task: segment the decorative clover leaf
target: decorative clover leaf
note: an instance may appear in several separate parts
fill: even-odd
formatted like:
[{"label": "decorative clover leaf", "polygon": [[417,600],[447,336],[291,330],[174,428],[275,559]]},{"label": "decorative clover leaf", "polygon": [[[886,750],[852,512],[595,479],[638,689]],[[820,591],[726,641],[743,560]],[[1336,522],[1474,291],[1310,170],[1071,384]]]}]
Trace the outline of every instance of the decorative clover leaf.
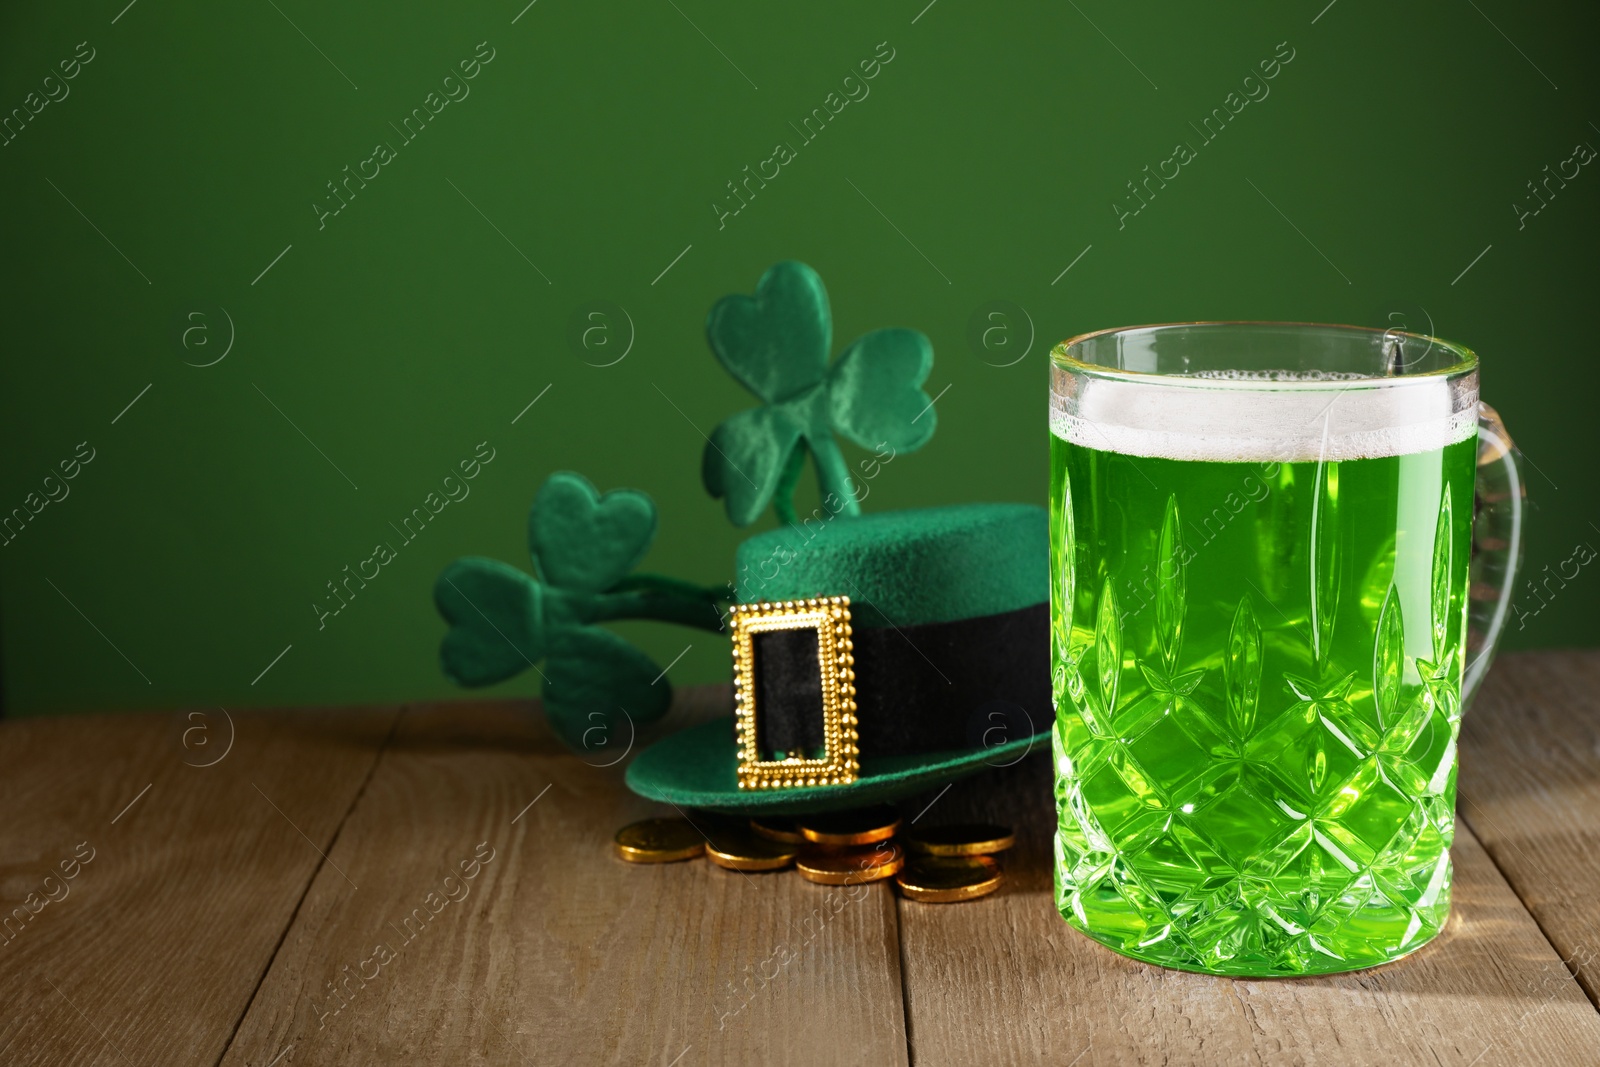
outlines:
[{"label": "decorative clover leaf", "polygon": [[608,728],[619,711],[637,725],[660,717],[671,703],[671,688],[657,664],[630,643],[594,623],[624,618],[654,618],[712,630],[722,627],[716,604],[725,594],[658,576],[629,574],[650,548],[657,526],[656,506],[646,494],[628,488],[601,494],[579,473],[553,473],[536,494],[528,520],[528,541],[538,578],[495,560],[470,556],[450,563],[435,584],[435,603],[450,627],[440,649],[444,672],[462,686],[479,687],[502,681],[532,667],[542,676],[542,703],[554,729],[570,747],[599,750],[632,733]]},{"label": "decorative clover leaf", "polygon": [[813,455],[824,500],[836,499],[838,512],[857,515],[859,507],[846,462],[833,435],[837,433],[866,448],[888,445],[898,451],[912,451],[926,442],[937,425],[931,399],[920,389],[932,368],[931,342],[918,331],[896,328],[874,330],[855,341],[829,366],[832,331],[831,312],[825,287],[816,272],[801,262],[776,263],[760,279],[754,297],[735,293],[720,300],[709,314],[707,332],[712,351],[725,368],[764,403],[728,418],[711,435],[702,461],[702,482],[714,498],[725,498],[728,517],[739,527],[752,523],[770,502],[782,521],[795,522],[792,495],[807,452]]},{"label": "decorative clover leaf", "polygon": [[565,471],[553,474],[539,490],[529,514],[528,533],[530,551],[542,577],[552,585],[576,591],[600,592],[613,586],[633,569],[648,551],[658,526],[654,502],[645,493],[628,489],[613,490],[601,496],[583,476]]},{"label": "decorative clover leaf", "polygon": [[510,678],[545,657],[546,629],[542,604],[545,587],[520,570],[490,558],[468,557],[450,563],[435,584],[435,602],[442,616],[452,624],[441,645],[441,661],[446,674],[459,684],[471,687],[485,686]]},{"label": "decorative clover leaf", "polygon": [[582,626],[559,630],[552,638],[541,694],[546,712],[553,726],[570,747],[586,750],[605,749],[615,742],[632,736],[632,730],[620,730],[611,714],[619,708],[637,724],[652,721],[666,712],[671,702],[671,687],[662,670],[651,658],[620,636],[599,627]]}]

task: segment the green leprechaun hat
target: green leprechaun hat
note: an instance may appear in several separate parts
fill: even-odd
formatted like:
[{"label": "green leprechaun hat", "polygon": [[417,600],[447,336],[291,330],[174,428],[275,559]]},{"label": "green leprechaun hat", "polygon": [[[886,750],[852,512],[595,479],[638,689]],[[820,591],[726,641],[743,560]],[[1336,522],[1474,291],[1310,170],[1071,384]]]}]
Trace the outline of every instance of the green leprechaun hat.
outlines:
[{"label": "green leprechaun hat", "polygon": [[[807,535],[791,529],[776,529],[745,541],[738,550],[740,607],[730,613],[736,651],[736,724],[722,718],[681,731],[640,752],[627,771],[627,785],[642,796],[686,806],[756,812],[807,812],[861,806],[900,797],[987,767],[1011,765],[1043,741],[1052,720],[1048,680],[1047,523],[1043,509],[1021,504],[970,504],[837,519]],[[761,575],[769,560],[788,560],[768,578]],[[847,720],[830,732],[829,717]],[[848,612],[844,627],[834,614]]]},{"label": "green leprechaun hat", "polygon": [[[710,313],[707,338],[720,362],[763,402],[722,422],[707,443],[702,480],[737,525],[749,525],[771,504],[782,525],[745,541],[737,551],[734,601],[726,615],[733,647],[735,716],[682,730],[643,750],[627,769],[627,785],[642,796],[685,806],[751,812],[805,812],[854,807],[904,796],[987,767],[1010,765],[1041,744],[1052,722],[1048,662],[1048,522],[1043,508],[1017,504],[974,504],[863,515],[858,504],[883,466],[928,441],[936,422],[932,401],[920,388],[931,370],[933,350],[925,335],[906,329],[875,330],[854,342],[830,365],[831,314],[822,280],[805,264],[786,261],[765,272],[754,296],[726,296]],[[793,510],[792,494],[808,453],[815,462],[823,504],[802,521]],[[874,453],[851,470],[834,437],[837,433]]]}]

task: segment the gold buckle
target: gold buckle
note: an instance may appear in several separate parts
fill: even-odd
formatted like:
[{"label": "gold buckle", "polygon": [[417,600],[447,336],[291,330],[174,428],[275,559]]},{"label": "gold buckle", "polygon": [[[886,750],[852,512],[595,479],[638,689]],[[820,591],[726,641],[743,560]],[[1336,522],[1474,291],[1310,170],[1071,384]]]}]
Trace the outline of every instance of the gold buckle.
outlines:
[{"label": "gold buckle", "polygon": [[[848,596],[734,605],[730,613],[737,740],[739,753],[738,783],[739,789],[768,789],[849,784],[857,780],[859,773],[853,647]],[[821,758],[790,757],[780,760],[761,760],[758,746],[755,671],[752,636],[758,632],[792,629],[816,629],[822,697],[824,750]]]}]

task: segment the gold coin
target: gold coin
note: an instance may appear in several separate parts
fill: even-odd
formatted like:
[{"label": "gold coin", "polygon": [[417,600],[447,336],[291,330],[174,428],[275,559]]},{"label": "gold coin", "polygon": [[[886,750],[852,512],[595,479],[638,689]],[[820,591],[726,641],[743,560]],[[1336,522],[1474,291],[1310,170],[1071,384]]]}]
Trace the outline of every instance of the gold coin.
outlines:
[{"label": "gold coin", "polygon": [[1004,878],[998,863],[987,855],[967,856],[914,856],[896,880],[904,897],[916,901],[934,903],[966,901],[986,895],[998,889]]},{"label": "gold coin", "polygon": [[743,871],[768,871],[782,869],[792,865],[799,846],[771,840],[758,835],[749,826],[722,827],[711,832],[706,843],[706,854],[712,863],[729,869]]},{"label": "gold coin", "polygon": [[937,856],[959,856],[988,855],[1008,850],[1014,846],[1014,834],[1010,828],[992,824],[959,824],[945,826],[921,828],[905,836],[904,843],[909,853]]},{"label": "gold coin", "polygon": [[662,863],[690,859],[703,853],[705,840],[687,820],[675,818],[647,819],[628,825],[617,831],[614,840],[615,851],[623,860],[635,863]]},{"label": "gold coin", "polygon": [[791,819],[779,817],[765,817],[750,819],[750,826],[755,833],[768,840],[796,845],[804,843],[805,839],[795,821]]},{"label": "gold coin", "polygon": [[803,878],[816,883],[835,885],[852,885],[884,880],[901,871],[905,861],[905,853],[898,844],[891,841],[868,847],[806,851],[796,859],[796,867]]},{"label": "gold coin", "polygon": [[801,817],[800,831],[807,841],[830,846],[842,847],[867,845],[892,838],[900,825],[900,816],[896,810],[886,804],[871,808]]}]

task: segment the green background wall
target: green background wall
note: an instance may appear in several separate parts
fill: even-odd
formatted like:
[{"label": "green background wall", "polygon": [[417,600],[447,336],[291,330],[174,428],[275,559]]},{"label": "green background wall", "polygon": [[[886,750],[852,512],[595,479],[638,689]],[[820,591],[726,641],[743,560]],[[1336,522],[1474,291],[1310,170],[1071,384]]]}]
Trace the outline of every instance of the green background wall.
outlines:
[{"label": "green background wall", "polygon": [[[837,345],[879,325],[915,326],[933,338],[939,431],[927,449],[895,460],[872,484],[868,510],[975,499],[1044,499],[1046,350],[1057,338],[1108,325],[1200,318],[1323,320],[1428,328],[1480,351],[1484,385],[1533,463],[1530,574],[1599,543],[1593,326],[1600,165],[1587,164],[1538,215],[1517,219],[1529,182],[1600,139],[1594,17],[1574,4],[1305,2],[1233,5],[961,2],[741,4],[702,0],[580,4],[562,0],[344,6],[265,0],[219,5],[177,0],[7,5],[0,17],[0,108],[20,107],[85,40],[94,58],[0,150],[3,388],[0,392],[0,511],[18,507],[84,441],[95,457],[0,553],[4,696],[14,715],[113,707],[397,700],[445,695],[430,584],[447,560],[474,552],[524,564],[523,519],[534,488],[555,468],[655,495],[663,526],[646,568],[717,584],[729,577],[737,532],[698,485],[701,432],[752,401],[713,361],[702,338],[707,308],[784,257],[810,262],[831,288]],[[350,606],[320,629],[312,604],[484,440],[496,459]],[[1595,644],[1600,577],[1590,567],[1511,624],[1511,647]],[[681,684],[725,675],[725,647],[715,636],[643,624],[625,628],[664,664],[693,643],[671,674]],[[1283,42],[1295,57],[1210,145],[1192,129]],[[392,129],[482,43],[494,59],[408,144]],[[883,43],[894,57],[809,145],[792,129]],[[727,183],[783,141],[798,155],[741,213],[718,222]],[[1119,221],[1111,205],[1184,140],[1199,154],[1139,215]],[[315,204],[383,140],[397,156],[321,229]],[[611,348],[572,343],[570,323],[596,300],[611,305]],[[996,300],[1024,310],[987,350],[969,343],[969,323]],[[531,674],[501,688],[531,693]]]}]

